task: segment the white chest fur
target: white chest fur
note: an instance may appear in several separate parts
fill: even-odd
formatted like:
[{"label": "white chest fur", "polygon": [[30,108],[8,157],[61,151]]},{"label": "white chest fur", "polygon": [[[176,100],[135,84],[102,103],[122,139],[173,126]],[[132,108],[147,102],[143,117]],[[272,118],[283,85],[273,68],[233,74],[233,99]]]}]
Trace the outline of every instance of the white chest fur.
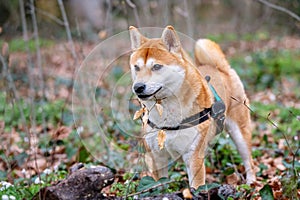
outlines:
[{"label": "white chest fur", "polygon": [[145,102],[145,104],[149,111],[149,120],[159,127],[175,127],[179,125],[183,119],[184,119],[190,116],[190,111],[192,107],[192,102],[191,105],[182,105],[181,100],[175,97],[171,97],[173,98],[168,98],[168,101],[166,101],[162,100],[161,105],[163,109],[162,111],[162,115],[161,116],[155,106],[155,102],[151,101]]},{"label": "white chest fur", "polygon": [[[160,156],[166,152],[175,160],[176,160],[185,154],[187,154],[194,151],[201,138],[201,134],[197,128],[197,126],[185,129],[177,130],[165,130],[166,138],[164,144],[164,148],[161,150],[158,145],[157,135],[159,130],[148,126],[147,131],[149,133],[144,136],[146,142],[153,154],[158,154],[155,156]],[[179,125],[182,121],[184,119],[188,117],[193,113],[192,108],[192,100],[190,103],[183,105],[181,99],[174,97],[162,100],[161,105],[163,109],[162,115],[161,116],[155,106],[155,102],[152,101],[144,102],[149,111],[149,120],[153,123],[158,127],[175,127]]]},{"label": "white chest fur", "polygon": [[149,127],[148,129],[149,133],[144,136],[146,142],[149,147],[154,154],[159,154],[163,152],[167,152],[175,161],[183,155],[195,150],[196,146],[200,141],[201,137],[201,134],[199,133],[197,128],[195,127],[173,131],[173,130],[170,131],[166,130],[166,140],[165,140],[163,149],[161,150],[158,145],[157,134],[158,136],[158,130],[154,131]]}]

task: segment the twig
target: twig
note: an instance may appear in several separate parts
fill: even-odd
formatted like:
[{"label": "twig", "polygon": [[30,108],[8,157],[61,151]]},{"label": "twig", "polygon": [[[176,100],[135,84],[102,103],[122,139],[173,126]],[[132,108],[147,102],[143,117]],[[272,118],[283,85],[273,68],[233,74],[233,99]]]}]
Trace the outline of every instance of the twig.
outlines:
[{"label": "twig", "polygon": [[149,188],[142,190],[142,191],[131,194],[130,194],[126,197],[131,197],[137,195],[147,192],[159,187],[170,184],[175,182],[179,182],[175,180],[171,180],[163,183],[161,183],[157,185],[155,185]]},{"label": "twig", "polygon": [[52,14],[45,11],[39,8],[35,7],[35,9],[38,13],[47,17],[53,21],[60,25],[65,25],[63,21],[57,17],[53,15]]},{"label": "twig", "polygon": [[[67,32],[67,37],[69,44],[70,42],[71,48],[70,50],[71,52],[73,59],[74,57],[75,65],[73,74],[75,75],[78,64],[79,64],[77,55],[71,33],[70,29],[69,24],[65,10],[62,0],[57,0],[58,3],[60,8],[64,23],[66,32]],[[88,91],[86,83],[84,85],[82,82],[87,80],[83,80],[81,76],[78,76],[78,82],[80,82],[82,86],[82,94],[89,94]],[[102,142],[105,147],[107,152],[108,152],[108,158],[110,155],[110,151],[108,141],[105,140],[105,138],[103,138]],[[67,101],[72,97],[72,93],[69,93],[67,99],[64,103],[64,105],[62,109],[61,114],[63,116],[64,109],[65,109],[67,105]],[[72,79],[72,81],[71,88],[74,84],[74,79]],[[89,110],[90,105],[85,105],[88,107],[85,107]],[[113,162],[116,167],[117,165],[114,161],[110,161]],[[72,92],[75,93],[75,91]]]},{"label": "twig", "polygon": [[[35,11],[34,0],[30,0],[30,10],[31,18],[33,26],[33,33],[35,42],[36,54],[37,63],[37,67],[39,71],[38,76],[38,81],[37,83],[42,93],[42,99],[41,97],[42,105],[43,105],[46,98],[45,90],[45,86],[43,74],[42,63],[42,58],[40,48],[40,43],[38,29],[37,21]],[[36,117],[35,106],[34,97],[31,97],[31,107],[32,115],[33,115],[30,120],[30,121],[32,125],[32,135],[35,140],[33,140],[33,146],[35,165],[37,171],[40,179],[39,167],[37,161],[37,140],[36,125],[37,127],[36,121]],[[45,115],[45,111],[44,113],[42,109],[41,115],[42,115],[43,132],[45,133],[46,126]],[[26,52],[29,53],[29,52],[30,51]]]},{"label": "twig", "polygon": [[129,181],[127,188],[126,187],[126,192],[125,199],[127,199],[129,190],[130,188],[131,183],[137,174],[137,172],[135,172],[132,177]]},{"label": "twig", "polygon": [[[292,155],[292,160],[293,176],[296,178],[300,177],[299,176],[295,167],[295,164],[297,160],[296,158],[299,150],[300,150],[300,147],[299,142],[297,148],[294,152],[287,138],[285,133],[270,119],[270,112],[267,117],[261,116],[263,115],[258,114],[251,109],[246,103],[245,100],[243,103],[246,108],[250,110],[250,112],[254,113],[257,116],[267,120],[267,121],[277,129],[278,129],[283,136],[289,150],[289,151]],[[230,97],[234,100],[241,103],[239,100],[233,97]],[[289,110],[289,112],[295,116],[293,112]]]},{"label": "twig", "polygon": [[[40,47],[40,43],[38,29],[37,21],[35,11],[34,0],[30,0],[30,9],[32,21],[33,27],[33,31],[35,41],[36,53],[37,62],[37,66],[39,70],[38,76],[39,80],[38,85],[39,85],[42,92],[42,100],[43,102],[46,98],[45,89],[44,77],[43,76],[42,59]],[[44,112],[42,112],[43,125],[44,124],[45,126],[45,119]]]},{"label": "twig", "polygon": [[[16,101],[15,101],[20,112],[22,123],[23,121],[25,132],[26,132],[28,136],[28,140],[29,146],[31,146],[32,140],[30,131],[28,126],[27,125],[25,115],[22,107],[20,104],[20,100],[19,95],[18,93],[12,77],[10,71],[9,71],[7,63],[6,63],[4,58],[0,53],[0,61],[2,65],[4,73],[3,75],[7,77],[4,78],[7,80],[9,89],[11,90],[13,94]],[[12,103],[14,107],[14,102],[12,102]]]},{"label": "twig", "polygon": [[136,6],[131,0],[126,0],[126,2],[133,10],[134,16],[138,27],[140,27],[140,22]]},{"label": "twig", "polygon": [[[261,116],[263,115],[258,114],[254,111],[247,105],[245,101],[244,100],[243,105],[252,113],[253,113],[257,116],[261,118],[265,119],[273,126],[278,130],[279,130],[282,135],[283,136],[289,150],[289,151],[292,155],[293,159],[293,163],[292,163],[294,171],[295,171],[295,167],[294,167],[297,154],[299,150],[300,147],[299,144],[295,152],[293,150],[287,138],[285,133],[279,127],[279,126],[270,119],[270,112],[267,117]],[[231,96],[232,99],[240,103],[242,103],[242,102],[234,97]],[[296,176],[298,177],[298,175],[296,172],[295,175]]]},{"label": "twig", "polygon": [[113,28],[112,23],[112,4],[111,0],[106,0],[107,8],[105,23],[105,28],[108,34],[110,35],[112,32],[112,26]]},{"label": "twig", "polygon": [[[19,0],[23,34],[23,39],[25,42],[25,47],[27,54],[28,63],[27,66],[27,70],[29,81],[30,93],[29,91],[30,103],[30,111],[31,111],[30,115],[31,131],[29,129],[26,124],[26,119],[24,114],[24,125],[28,130],[28,135],[30,150],[33,151],[34,162],[39,178],[41,178],[40,176],[39,169],[37,161],[37,151],[36,146],[37,148],[36,131],[36,114],[34,101],[35,95],[34,82],[33,67],[33,63],[31,55],[29,48],[29,41],[27,29],[27,25],[24,6],[24,0]],[[37,52],[37,60],[39,71],[39,77],[40,81],[39,84],[42,91],[43,101],[45,96],[45,90],[43,78],[42,66],[40,48],[38,34],[37,22],[34,8],[34,4],[33,0],[30,0],[30,10],[33,27],[34,31],[35,45]],[[45,119],[44,112],[42,112],[43,127],[45,127]]]},{"label": "twig", "polygon": [[[35,119],[35,112],[34,101],[33,99],[35,95],[34,85],[33,78],[33,69],[32,71],[33,66],[33,62],[31,56],[31,54],[29,48],[29,39],[27,29],[27,24],[26,19],[24,6],[24,2],[23,0],[19,0],[20,10],[22,25],[23,39],[25,43],[25,47],[27,54],[27,63],[28,61],[27,68],[27,74],[29,81],[29,93],[31,109],[31,114],[33,119]],[[22,108],[19,105],[19,110],[20,110],[24,125],[26,127],[26,131],[28,136],[28,140],[29,146],[31,149],[33,142],[33,136],[30,131],[28,125],[27,127],[25,116]],[[16,89],[13,89],[14,94],[17,101],[18,102],[19,97],[18,97]],[[14,84],[13,80],[10,80],[12,78],[8,77],[9,79],[10,84],[13,86]],[[36,159],[36,152],[34,152],[34,156]],[[38,174],[39,178],[41,178],[39,172]],[[35,127],[35,123],[34,122],[33,127]]]},{"label": "twig", "polygon": [[285,8],[274,4],[264,0],[256,0],[256,1],[276,10],[283,12],[287,14],[298,21],[300,21],[300,16],[299,16],[293,12]]},{"label": "twig", "polygon": [[[67,35],[68,42],[71,46],[70,50],[75,63],[74,72],[73,70],[73,75],[75,75],[76,69],[79,63],[78,61],[78,57],[76,52],[74,43],[72,37],[70,29],[69,24],[65,10],[64,5],[62,1],[63,0],[57,0],[60,10],[62,15],[65,28]],[[71,93],[69,93],[66,101],[65,102],[61,112],[62,120],[63,118],[63,114],[65,109],[67,105],[67,101],[70,99],[71,95]],[[72,83],[70,87],[72,87],[74,83],[74,79],[72,79]]]},{"label": "twig", "polygon": [[65,10],[64,5],[62,1],[63,0],[57,0],[59,6],[63,19],[65,28],[67,33],[67,37],[69,42],[71,46],[71,52],[73,57],[75,61],[76,67],[78,63],[77,55],[75,49],[74,43],[72,37],[70,29],[69,24]]},{"label": "twig", "polygon": [[186,21],[187,25],[188,35],[193,38],[193,28],[191,22],[192,24],[192,19],[191,19],[189,10],[187,0],[184,0],[183,3],[184,3],[184,7],[186,15]]},{"label": "twig", "polygon": [[122,1],[121,4],[122,8],[124,11],[126,18],[127,27],[128,27],[132,24],[129,24],[129,18],[128,20],[129,17],[127,7],[125,1]]},{"label": "twig", "polygon": [[266,120],[273,126],[281,132],[283,136],[291,153],[293,153],[292,149],[290,145],[286,136],[283,131],[281,131],[281,130],[277,125],[277,124],[270,119],[270,117],[271,113],[269,113],[267,117],[263,116],[259,114],[258,114],[249,107],[249,105],[247,105],[245,101],[243,102],[242,102],[236,98],[231,96],[231,100],[232,99],[238,102],[243,104],[250,112],[255,114],[257,116]]}]

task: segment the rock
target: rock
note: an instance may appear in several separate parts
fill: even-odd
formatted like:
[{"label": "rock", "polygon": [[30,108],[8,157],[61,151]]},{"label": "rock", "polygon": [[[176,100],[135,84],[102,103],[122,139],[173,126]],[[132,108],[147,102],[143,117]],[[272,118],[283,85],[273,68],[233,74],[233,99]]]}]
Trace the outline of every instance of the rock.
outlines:
[{"label": "rock", "polygon": [[82,168],[82,164],[78,164],[74,167],[72,167],[73,172],[65,179],[55,184],[41,189],[35,196],[32,200],[86,200],[107,199],[103,194],[101,194],[101,190],[105,187],[113,183],[114,179],[114,175],[109,168],[102,166],[98,166],[91,168]]}]

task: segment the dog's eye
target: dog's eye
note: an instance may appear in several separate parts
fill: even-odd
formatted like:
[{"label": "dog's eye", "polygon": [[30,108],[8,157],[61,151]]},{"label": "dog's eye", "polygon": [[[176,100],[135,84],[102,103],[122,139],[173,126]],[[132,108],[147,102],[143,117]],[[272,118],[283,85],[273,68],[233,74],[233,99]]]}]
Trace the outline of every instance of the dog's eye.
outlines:
[{"label": "dog's eye", "polygon": [[136,71],[140,71],[140,67],[138,65],[134,65],[135,72]]},{"label": "dog's eye", "polygon": [[156,64],[152,67],[152,69],[150,70],[155,71],[160,70],[163,66],[164,65]]}]

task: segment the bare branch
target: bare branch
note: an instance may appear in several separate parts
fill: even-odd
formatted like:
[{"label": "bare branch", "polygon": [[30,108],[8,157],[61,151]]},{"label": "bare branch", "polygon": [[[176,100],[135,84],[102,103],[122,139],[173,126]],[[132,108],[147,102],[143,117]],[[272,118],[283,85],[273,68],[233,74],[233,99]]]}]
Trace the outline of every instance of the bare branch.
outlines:
[{"label": "bare branch", "polygon": [[283,7],[276,5],[265,0],[256,0],[256,1],[276,10],[283,12],[287,14],[298,21],[300,21],[300,16],[299,16],[293,12]]},{"label": "bare branch", "polygon": [[47,12],[39,8],[35,7],[35,9],[38,13],[47,17],[53,21],[60,25],[64,25],[64,22],[60,19],[50,13]]},{"label": "bare branch", "polygon": [[249,106],[249,105],[246,104],[246,101],[242,102],[238,99],[232,96],[231,95],[231,99],[235,100],[235,101],[244,105],[250,112],[255,114],[256,116],[266,120],[273,126],[282,133],[283,136],[285,141],[286,141],[288,149],[289,149],[290,153],[292,153],[294,157],[295,154],[293,150],[292,149],[287,137],[286,136],[286,135],[275,122],[273,122],[270,118],[271,113],[269,113],[267,117],[261,115],[252,110]]},{"label": "bare branch", "polygon": [[126,0],[126,2],[133,10],[134,16],[138,27],[140,27],[140,22],[136,6],[131,0]]},{"label": "bare branch", "polygon": [[[29,39],[27,29],[27,24],[26,19],[24,6],[24,2],[23,0],[19,0],[20,10],[22,25],[23,39],[25,43],[25,47],[27,54],[27,58],[28,64],[26,65],[27,67],[27,72],[29,80],[29,86],[30,90],[29,91],[30,101],[33,108],[30,110],[34,113],[33,99],[34,95],[34,85],[32,76],[33,72],[32,73],[33,64],[32,59],[30,53],[28,41]],[[17,94],[17,90],[15,89],[14,88],[14,83],[9,73],[8,80],[8,81],[11,86],[10,86],[13,90],[14,94],[17,100],[19,98]],[[29,144],[31,147],[31,136],[29,130],[30,129],[26,126],[25,126],[28,130],[27,129],[28,134]],[[23,115],[22,118],[24,118],[24,123],[26,124],[25,116],[26,115],[22,114]],[[19,111],[22,113],[23,113],[23,110]]]},{"label": "bare branch", "polygon": [[40,44],[38,28],[36,16],[35,12],[34,1],[32,0],[30,0],[30,10],[33,27],[33,31],[35,43],[36,51],[37,66],[39,71],[38,75],[39,81],[39,83],[38,83],[42,92],[42,96],[43,100],[46,98],[45,91],[45,87],[43,74],[42,63],[42,57],[40,49]]},{"label": "bare branch", "polygon": [[109,36],[112,32],[113,27],[112,22],[112,2],[110,0],[106,0],[107,5],[107,9],[105,23],[105,28]]},{"label": "bare branch", "polygon": [[184,7],[186,15],[186,19],[187,25],[188,35],[193,38],[193,29],[194,31],[192,24],[192,19],[190,15],[190,12],[188,6],[187,0],[182,1],[184,2]]},{"label": "bare branch", "polygon": [[59,8],[60,8],[64,23],[67,34],[67,37],[69,42],[71,46],[71,51],[73,59],[74,58],[76,66],[78,65],[78,61],[77,56],[75,49],[74,43],[72,37],[70,29],[69,24],[65,10],[64,5],[62,0],[57,0],[58,4],[59,4]]}]

